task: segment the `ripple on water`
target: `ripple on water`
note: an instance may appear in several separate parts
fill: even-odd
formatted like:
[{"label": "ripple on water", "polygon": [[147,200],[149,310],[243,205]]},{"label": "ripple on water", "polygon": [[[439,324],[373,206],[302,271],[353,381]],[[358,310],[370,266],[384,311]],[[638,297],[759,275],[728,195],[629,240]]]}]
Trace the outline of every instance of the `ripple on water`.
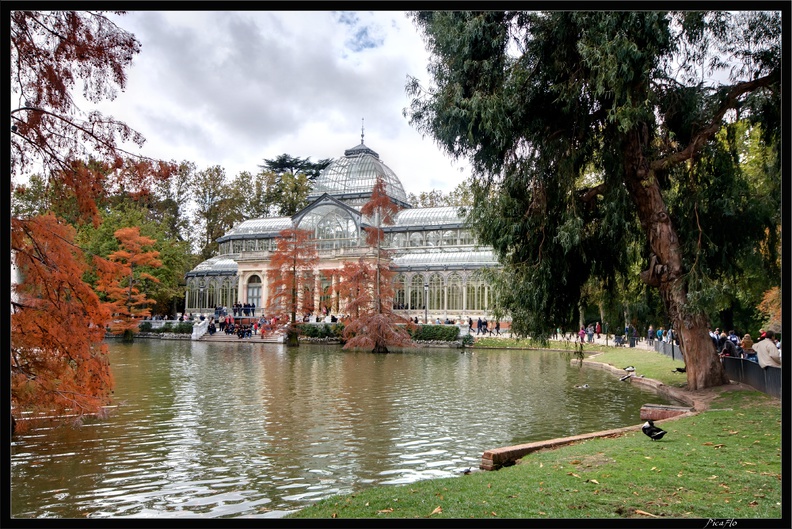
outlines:
[{"label": "ripple on water", "polygon": [[[45,427],[15,438],[12,447],[12,516],[31,518],[135,518],[162,517],[274,518],[331,495],[349,493],[363,486],[406,484],[430,478],[461,476],[461,470],[476,465],[484,449],[599,429],[602,424],[622,426],[634,423],[644,402],[666,402],[617,383],[598,370],[575,369],[557,354],[493,351],[460,361],[458,352],[377,356],[342,352],[335,348],[307,347],[295,355],[281,347],[217,349],[215,355],[203,344],[160,343],[153,340],[127,347],[111,346],[117,398],[125,403],[110,418],[80,429]],[[586,382],[598,390],[585,392],[569,388]]]}]

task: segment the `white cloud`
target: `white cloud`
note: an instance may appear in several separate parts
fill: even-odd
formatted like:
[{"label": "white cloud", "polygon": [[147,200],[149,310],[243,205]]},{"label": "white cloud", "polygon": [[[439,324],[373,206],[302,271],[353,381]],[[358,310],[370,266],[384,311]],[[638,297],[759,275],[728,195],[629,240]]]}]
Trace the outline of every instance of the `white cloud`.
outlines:
[{"label": "white cloud", "polygon": [[401,111],[410,104],[404,89],[409,74],[428,84],[428,55],[415,26],[403,12],[269,12],[265,11],[203,12],[132,11],[118,18],[119,26],[135,34],[143,47],[129,72],[127,88],[115,101],[102,105],[103,111],[125,121],[148,138],[143,153],[149,156],[195,162],[200,169],[218,164],[231,177],[244,170],[255,172],[263,160],[283,153],[315,160],[340,157],[344,150],[360,143],[361,118],[365,118],[365,141],[400,178],[409,193],[439,189],[450,191],[470,173],[465,162],[454,162],[431,141],[410,126]]}]

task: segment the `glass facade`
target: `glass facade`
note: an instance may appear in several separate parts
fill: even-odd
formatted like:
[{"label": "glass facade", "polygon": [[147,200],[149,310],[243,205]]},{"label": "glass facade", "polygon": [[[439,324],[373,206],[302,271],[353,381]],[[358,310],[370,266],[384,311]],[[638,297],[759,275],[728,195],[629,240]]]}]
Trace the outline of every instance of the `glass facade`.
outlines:
[{"label": "glass facade", "polygon": [[463,212],[455,207],[413,208],[409,205],[402,184],[390,168],[380,161],[379,155],[361,142],[359,146],[346,150],[344,156],[331,163],[317,178],[309,198],[313,202],[293,216],[245,220],[218,239],[219,255],[201,263],[188,273],[185,312],[206,312],[216,306],[231,306],[234,302],[255,303],[258,315],[274,293],[269,287],[269,261],[281,231],[293,227],[311,231],[319,256],[319,261],[298,296],[304,312],[319,315],[344,310],[339,305],[338,290],[339,274],[344,262],[374,258],[370,248],[365,245],[363,227],[371,221],[360,214],[360,208],[369,198],[378,177],[384,180],[388,196],[401,208],[392,225],[384,226],[386,249],[390,250],[390,267],[395,273],[393,307],[408,316],[423,319],[425,310],[432,321],[436,319],[476,317],[492,309],[491,289],[478,271],[499,265],[490,248],[478,246],[470,229],[466,227]]}]

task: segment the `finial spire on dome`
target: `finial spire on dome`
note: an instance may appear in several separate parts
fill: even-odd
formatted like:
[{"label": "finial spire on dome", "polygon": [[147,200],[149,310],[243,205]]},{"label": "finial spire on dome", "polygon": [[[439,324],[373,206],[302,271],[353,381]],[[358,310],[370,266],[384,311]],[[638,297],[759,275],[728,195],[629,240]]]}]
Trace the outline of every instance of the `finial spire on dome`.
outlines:
[{"label": "finial spire on dome", "polygon": [[364,118],[361,118],[361,145],[365,144],[364,143]]}]

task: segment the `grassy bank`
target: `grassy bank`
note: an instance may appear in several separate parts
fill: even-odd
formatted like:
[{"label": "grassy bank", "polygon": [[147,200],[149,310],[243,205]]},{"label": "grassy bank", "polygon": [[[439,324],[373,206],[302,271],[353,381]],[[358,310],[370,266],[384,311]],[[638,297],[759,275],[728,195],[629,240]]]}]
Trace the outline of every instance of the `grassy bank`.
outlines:
[{"label": "grassy bank", "polygon": [[[611,438],[601,438],[529,454],[516,465],[493,472],[474,472],[454,478],[427,480],[407,485],[366,488],[352,494],[328,498],[289,516],[293,518],[639,518],[781,518],[781,402],[756,391],[731,390],[721,392],[708,410],[697,415],[657,423],[669,432],[664,439],[654,442],[638,431]],[[614,349],[597,356],[595,360],[619,366],[634,365],[638,374],[679,386],[684,384],[684,375],[671,373],[673,368],[682,364],[660,354],[642,350]]]}]

